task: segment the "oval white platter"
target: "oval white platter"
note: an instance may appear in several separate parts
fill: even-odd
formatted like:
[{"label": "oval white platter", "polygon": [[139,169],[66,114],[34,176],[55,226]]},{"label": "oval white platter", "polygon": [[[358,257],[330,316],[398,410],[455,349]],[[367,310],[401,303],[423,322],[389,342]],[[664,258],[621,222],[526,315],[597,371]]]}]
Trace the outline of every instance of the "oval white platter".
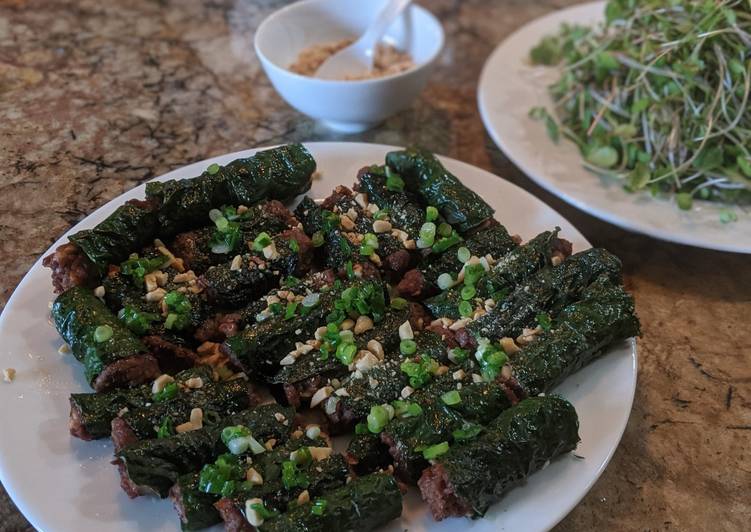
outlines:
[{"label": "oval white platter", "polygon": [[[40,257],[18,286],[0,318],[0,368],[15,367],[18,376],[12,384],[0,383],[0,480],[25,516],[38,530],[54,532],[179,531],[178,519],[169,501],[143,497],[131,501],[120,488],[117,471],[110,463],[113,451],[108,441],[83,442],[68,434],[68,395],[73,392],[89,391],[78,363],[69,355],[61,355],[56,351],[62,342],[48,320],[48,303],[54,298],[48,270],[42,267]],[[475,531],[508,530],[540,531],[550,529],[580,501],[606,466],[620,440],[630,412],[636,384],[636,343],[633,339],[612,347],[607,354],[569,379],[556,391],[573,402],[580,417],[582,441],[576,452],[583,460],[567,454],[511,492],[481,520],[451,519],[435,523],[414,489],[406,498],[403,517],[385,529],[391,531],[447,531],[459,528]],[[449,158],[442,158],[443,163],[496,209],[496,217],[514,233],[520,234],[525,240],[546,229],[560,225],[564,237],[572,241],[576,252],[591,246],[573,226],[548,206],[518,187],[483,170]],[[333,143],[306,143],[316,160],[322,176],[314,181],[310,195],[323,198],[338,184],[352,185],[359,167],[383,161],[386,152],[396,148],[380,144]],[[126,200],[144,197],[143,184],[102,206],[68,232],[93,227]],[[251,155],[255,150],[247,150],[192,164],[164,175],[158,180],[196,177],[211,163],[225,164],[238,157]],[[67,233],[52,248],[66,242]]]},{"label": "oval white platter", "polygon": [[716,250],[751,253],[751,214],[735,207],[739,221],[727,224],[720,223],[720,213],[726,206],[704,201],[695,201],[692,211],[682,211],[670,200],[652,198],[648,193],[630,194],[622,189],[622,183],[601,178],[582,167],[582,156],[573,142],[563,139],[556,146],[548,136],[544,124],[529,117],[528,112],[532,107],[543,106],[552,111],[552,101],[546,88],[559,78],[559,68],[531,65],[528,52],[545,36],[556,33],[563,23],[593,26],[604,20],[604,2],[592,2],[553,12],[530,22],[504,40],[487,59],[478,85],[478,101],[481,117],[492,139],[516,166],[538,184],[565,201],[586,212],[625,229],[642,233],[664,240]]}]

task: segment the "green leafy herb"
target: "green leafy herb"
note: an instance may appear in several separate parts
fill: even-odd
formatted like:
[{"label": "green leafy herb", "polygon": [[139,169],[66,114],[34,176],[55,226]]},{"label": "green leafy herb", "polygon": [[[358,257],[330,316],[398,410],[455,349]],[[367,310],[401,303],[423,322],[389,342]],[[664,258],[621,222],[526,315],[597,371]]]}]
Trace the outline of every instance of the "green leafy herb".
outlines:
[{"label": "green leafy herb", "polygon": [[149,331],[153,322],[160,320],[160,316],[154,313],[140,311],[132,306],[127,306],[118,311],[118,318],[125,323],[126,327],[136,334],[139,335],[144,335]]},{"label": "green leafy herb", "polygon": [[410,377],[410,385],[414,388],[420,388],[429,382],[439,367],[439,363],[434,359],[426,355],[422,355],[414,359],[410,359],[403,361],[400,365],[401,371]]}]

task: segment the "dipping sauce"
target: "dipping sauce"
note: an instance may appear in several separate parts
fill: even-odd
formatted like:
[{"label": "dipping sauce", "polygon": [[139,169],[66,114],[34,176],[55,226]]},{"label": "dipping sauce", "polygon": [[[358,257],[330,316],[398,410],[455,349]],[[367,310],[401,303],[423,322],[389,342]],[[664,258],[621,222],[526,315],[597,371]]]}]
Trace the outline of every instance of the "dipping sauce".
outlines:
[{"label": "dipping sauce", "polygon": [[[415,65],[409,54],[387,44],[379,44],[376,50],[373,69],[369,71],[349,74],[341,79],[348,80],[359,80],[377,78],[395,74],[405,71]],[[301,51],[295,62],[288,67],[290,71],[303,75],[312,77],[324,61],[340,50],[353,43],[355,39],[346,39],[338,41],[313,45]]]}]

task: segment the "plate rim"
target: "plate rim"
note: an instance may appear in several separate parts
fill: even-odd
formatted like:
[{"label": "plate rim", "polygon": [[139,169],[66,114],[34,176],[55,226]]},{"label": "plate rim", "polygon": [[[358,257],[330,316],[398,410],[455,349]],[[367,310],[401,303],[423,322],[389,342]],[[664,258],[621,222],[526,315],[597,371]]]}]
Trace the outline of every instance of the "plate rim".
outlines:
[{"label": "plate rim", "polygon": [[652,237],[660,240],[698,248],[732,253],[751,254],[751,244],[716,244],[707,240],[699,242],[681,234],[674,234],[667,230],[653,227],[636,219],[621,216],[615,211],[592,205],[565,190],[529,167],[517,153],[510,149],[493,124],[489,107],[492,100],[489,88],[489,72],[491,65],[500,55],[503,46],[510,40],[528,32],[531,26],[545,19],[559,19],[571,22],[572,17],[566,16],[578,11],[586,12],[590,10],[603,10],[607,0],[596,0],[578,4],[561,9],[556,9],[529,21],[499,42],[484,62],[479,78],[476,95],[480,117],[486,131],[496,145],[510,161],[530,179],[545,190],[581,211],[627,231]]},{"label": "plate rim", "polygon": [[[70,227],[34,262],[13,291],[0,315],[0,334],[6,330],[8,317],[19,312],[14,307],[18,305],[16,301],[32,281],[32,272],[42,267],[41,262],[44,256],[68,239],[68,235],[87,226],[87,222],[97,213],[110,207],[123,204],[130,196],[141,194],[146,182],[170,179],[193,168],[203,168],[207,165],[217,161],[228,160],[278,146],[274,145],[261,146],[218,155],[178,167],[128,189],[92,211],[74,225]],[[627,400],[628,408],[624,408],[624,417],[617,430],[610,431],[612,436],[617,435],[604,458],[589,479],[586,485],[569,504],[559,508],[548,529],[552,528],[569,514],[589,492],[607,467],[619,446],[631,415],[638,378],[638,351],[636,338],[627,338],[629,348],[631,385]],[[44,530],[54,516],[44,517],[44,513],[39,511],[39,507],[29,504],[16,493],[15,482],[5,472],[3,465],[10,457],[2,453],[0,457],[0,480],[10,498],[26,519],[37,529]],[[455,165],[470,168],[475,171],[503,181],[534,202],[538,202],[571,227],[579,239],[588,247],[592,245],[581,232],[568,220],[552,207],[521,187],[479,166],[452,157],[436,154],[443,161],[449,161]],[[337,141],[323,141],[319,142],[300,142],[307,147],[334,148],[344,145],[356,150],[362,146],[384,150],[403,149],[398,146],[376,143]]]}]

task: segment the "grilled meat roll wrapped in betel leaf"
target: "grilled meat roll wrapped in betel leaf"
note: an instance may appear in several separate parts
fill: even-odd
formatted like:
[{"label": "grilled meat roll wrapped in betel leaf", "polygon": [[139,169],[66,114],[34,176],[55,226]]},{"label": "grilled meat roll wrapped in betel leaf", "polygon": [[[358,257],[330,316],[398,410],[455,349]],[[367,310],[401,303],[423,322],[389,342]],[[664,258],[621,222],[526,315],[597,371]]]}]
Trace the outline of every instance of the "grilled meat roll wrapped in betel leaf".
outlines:
[{"label": "grilled meat roll wrapped in betel leaf", "polygon": [[[69,400],[71,408],[69,426],[71,434],[85,440],[97,439],[109,436],[111,431],[111,421],[123,411],[134,412],[155,405],[153,386],[149,383],[134,388],[113,390],[99,393],[83,393],[71,394]],[[200,378],[204,385],[213,386],[212,377],[212,368],[205,366],[198,366],[179,373],[173,377],[177,387],[177,396],[182,395],[188,389],[185,383],[191,379]]]},{"label": "grilled meat roll wrapped in betel leaf", "polygon": [[479,195],[461,183],[457,177],[450,173],[432,153],[416,148],[409,148],[405,150],[389,152],[386,156],[386,164],[404,180],[406,189],[422,197],[425,204],[436,207],[449,224],[455,227],[462,233],[477,227],[493,217],[494,211]]},{"label": "grilled meat roll wrapped in betel leaf", "polygon": [[306,148],[300,144],[292,144],[261,151],[250,157],[235,160],[224,166],[213,164],[198,177],[189,179],[148,182],[146,186],[146,198],[157,205],[160,236],[171,236],[191,228],[202,225],[208,212],[223,205],[243,205],[250,206],[264,199],[289,200],[309,189],[316,163]]},{"label": "grilled meat roll wrapped in betel leaf", "polygon": [[312,264],[312,245],[309,238],[299,229],[289,229],[263,242],[263,249],[247,254],[240,255],[229,262],[211,267],[200,277],[199,282],[204,288],[209,302],[217,306],[235,308],[245,305],[264,294],[279,283],[282,278],[289,275],[300,276],[308,272]]},{"label": "grilled meat roll wrapped in betel leaf", "polygon": [[470,236],[459,244],[439,253],[432,253],[426,256],[417,268],[407,272],[397,286],[399,293],[406,296],[419,298],[439,292],[438,279],[441,274],[457,274],[463,268],[464,264],[458,255],[458,248],[463,247],[469,251],[470,256],[487,262],[486,256],[490,255],[496,260],[517,247],[517,244],[502,225],[494,223],[482,231]]},{"label": "grilled meat roll wrapped in betel leaf", "polygon": [[400,480],[413,484],[417,481],[422,471],[430,465],[423,453],[426,449],[444,442],[451,444],[475,437],[485,425],[494,419],[502,412],[512,406],[513,393],[500,381],[488,382],[472,382],[471,376],[462,370],[461,378],[451,378],[453,382],[439,381],[406,400],[419,405],[421,412],[417,415],[405,417],[396,417],[390,421],[381,435],[382,441],[389,447],[389,451],[394,460],[394,466]]},{"label": "grilled meat roll wrapped in betel leaf", "polygon": [[298,505],[281,515],[264,521],[258,528],[262,532],[347,532],[353,530],[367,532],[378,528],[399,517],[402,511],[402,497],[398,486],[391,474],[375,473],[351,481],[343,487],[326,492],[309,502]]},{"label": "grilled meat roll wrapped in betel leaf", "polygon": [[96,391],[104,391],[116,387],[134,386],[154,379],[161,374],[156,358],[148,353],[144,345],[107,307],[90,289],[76,286],[59,295],[54,302],[51,311],[51,317],[59,334],[69,345],[76,359],[84,365],[84,372],[87,380]]},{"label": "grilled meat roll wrapped in betel leaf", "polygon": [[[399,341],[398,327],[410,318],[410,313],[408,308],[398,310],[378,311],[376,319],[365,314],[372,324],[370,328],[350,335],[354,347],[350,348],[355,354],[350,357],[349,354],[337,354],[333,347],[334,342],[338,345],[341,339],[341,330],[327,326],[325,333],[323,327],[316,331],[325,350],[326,341],[331,345],[331,353],[324,354],[318,349],[313,349],[295,356],[294,362],[288,359],[284,361],[293,363],[281,366],[280,371],[269,381],[274,384],[282,384],[286,400],[292,405],[297,407],[304,401],[310,400],[315,392],[325,386],[334,378],[344,378],[351,370],[367,372],[372,367],[380,363],[382,359],[376,354],[368,351],[368,345],[378,342],[381,352],[398,348]],[[369,283],[378,290],[382,290],[381,284]]]},{"label": "grilled meat roll wrapped in betel leaf", "polygon": [[44,258],[43,265],[52,269],[52,278],[56,293],[62,292],[73,286],[96,287],[109,264],[116,264],[124,260],[132,253],[151,243],[157,234],[157,215],[153,204],[147,201],[131,200],[118,208],[104,220],[91,229],[79,231],[69,237],[70,242],[59,247],[51,254]]},{"label": "grilled meat roll wrapped in betel leaf", "polygon": [[[571,253],[571,244],[557,237],[559,230],[545,231],[524,244],[514,248],[502,255],[491,252],[496,261],[487,273],[477,281],[475,297],[484,300],[490,298],[499,302],[520,283],[542,268],[564,261]],[[456,319],[460,317],[458,307],[462,300],[461,294],[463,286],[460,285],[449,289],[426,300],[424,304],[434,316],[447,317]],[[463,267],[460,261],[456,271],[446,271],[451,274],[457,273]],[[428,277],[435,277],[435,272]]]},{"label": "grilled meat roll wrapped in betel leaf", "polygon": [[[219,510],[227,530],[246,530],[250,532],[254,530],[247,518],[249,504],[260,504],[268,512],[276,514],[288,511],[308,500],[312,500],[330,491],[344,486],[350,473],[348,466],[343,456],[339,454],[325,454],[331,450],[324,447],[312,447],[306,453],[306,448],[298,446],[296,451],[289,449],[275,456],[265,457],[253,464],[255,469],[263,480],[262,484],[244,489],[217,502],[215,507]],[[322,451],[324,455],[317,459],[311,453]]]},{"label": "grilled meat roll wrapped in betel leaf", "polygon": [[261,454],[254,454],[250,451],[238,455],[222,454],[215,464],[206,464],[200,472],[182,475],[170,491],[170,495],[181,519],[183,530],[194,530],[220,523],[224,518],[229,528],[233,522],[248,524],[243,514],[246,499],[261,498],[265,507],[270,511],[279,512],[286,511],[288,504],[297,500],[303,491],[307,490],[310,497],[345,484],[349,471],[342,455],[333,454],[328,441],[324,437],[311,438],[293,435],[289,441]]},{"label": "grilled meat roll wrapped in betel leaf", "polygon": [[213,382],[210,370],[206,376],[187,379],[173,397],[169,398],[170,394],[163,391],[154,395],[153,401],[149,407],[129,410],[118,415],[111,421],[111,438],[116,452],[141,441],[174,434],[177,427],[188,421],[194,409],[201,409],[203,426],[210,426],[226,416],[240,412],[252,406],[256,401],[249,384],[242,377],[223,382]]},{"label": "grilled meat roll wrapped in betel leaf", "polygon": [[489,312],[469,323],[466,328],[476,340],[482,337],[498,340],[504,337],[515,338],[520,335],[525,327],[530,327],[541,312],[554,314],[567,304],[578,299],[582,291],[600,275],[605,274],[617,283],[621,280],[621,262],[616,256],[601,248],[591,249],[574,254],[557,266],[544,268],[516,287],[512,293]]},{"label": "grilled meat roll wrapped in betel leaf", "polygon": [[434,518],[438,520],[453,516],[482,517],[491,505],[499,501],[508,490],[525,480],[529,475],[542,468],[549,461],[564,453],[574,450],[579,441],[578,430],[578,417],[572,405],[563,399],[552,396],[527,398],[503,413],[485,428],[484,432],[474,439],[462,444],[452,446],[443,454],[436,456],[434,465],[424,471],[418,483],[423,499],[427,501]]},{"label": "grilled meat roll wrapped in betel leaf", "polygon": [[286,442],[293,427],[294,409],[272,404],[259,406],[227,417],[208,427],[182,432],[170,437],[145,441],[129,446],[117,453],[115,462],[120,472],[122,489],[132,498],[150,493],[165,497],[180,475],[199,470],[205,464],[213,461],[227,450],[222,440],[222,430],[229,426],[244,426],[255,439],[262,444],[271,438],[280,443]]},{"label": "grilled meat roll wrapped in betel leaf", "polygon": [[513,375],[520,387],[531,396],[548,392],[570,375],[585,366],[601,354],[605,348],[615,342],[640,334],[639,320],[634,313],[634,300],[621,286],[614,283],[607,275],[602,275],[583,292],[581,300],[564,307],[553,320],[550,330],[541,335],[512,358]]},{"label": "grilled meat roll wrapped in betel leaf", "polygon": [[[222,236],[214,225],[177,234],[169,247],[175,255],[183,260],[186,268],[192,270],[197,274],[203,273],[211,266],[230,262],[240,249],[245,249],[261,233],[276,235],[288,229],[296,227],[299,223],[288,209],[280,201],[270,200],[249,207],[243,206],[236,208],[223,208],[222,213],[229,222],[237,224],[238,237],[233,248],[225,251],[226,242],[217,242],[217,237]],[[206,223],[210,219],[207,212]]]}]

